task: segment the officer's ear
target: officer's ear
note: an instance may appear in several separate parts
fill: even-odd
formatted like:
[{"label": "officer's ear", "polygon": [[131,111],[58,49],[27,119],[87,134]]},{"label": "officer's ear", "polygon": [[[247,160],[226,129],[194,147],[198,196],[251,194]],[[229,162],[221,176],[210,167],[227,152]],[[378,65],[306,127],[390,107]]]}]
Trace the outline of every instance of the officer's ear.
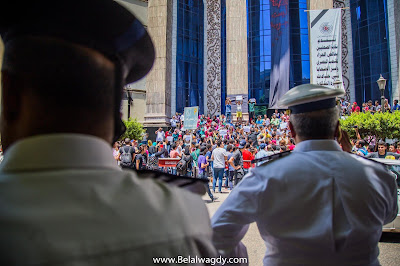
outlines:
[{"label": "officer's ear", "polygon": [[2,116],[5,121],[10,122],[15,121],[18,117],[21,111],[22,84],[20,84],[15,76],[10,74],[7,70],[2,70],[1,81],[2,94],[1,100]]},{"label": "officer's ear", "polygon": [[342,137],[342,133],[340,125],[340,123],[338,120],[335,131],[334,138],[336,138],[340,141]]},{"label": "officer's ear", "polygon": [[295,130],[294,129],[293,124],[289,121],[288,125],[290,130],[291,137],[293,138],[297,137],[295,136],[297,135]]}]

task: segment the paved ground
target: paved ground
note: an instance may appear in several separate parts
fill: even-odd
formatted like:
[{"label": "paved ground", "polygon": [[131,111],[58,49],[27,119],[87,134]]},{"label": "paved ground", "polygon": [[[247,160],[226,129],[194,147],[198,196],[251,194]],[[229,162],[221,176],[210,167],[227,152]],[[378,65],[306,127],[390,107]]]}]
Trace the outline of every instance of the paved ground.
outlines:
[{"label": "paved ground", "polygon": [[[384,234],[380,243],[379,242],[380,254],[379,259],[382,266],[396,266],[400,265],[400,233],[398,234]],[[259,234],[257,227],[255,223],[251,224],[249,229],[243,240],[243,241],[247,248],[249,257],[249,262],[251,266],[255,266],[262,265],[262,261],[265,251],[265,246],[263,241]],[[217,201],[212,202],[207,194],[203,196],[204,201],[205,201],[209,211],[211,217],[215,212],[221,204],[229,195],[229,191],[224,188],[221,193],[217,193],[214,195],[218,197]]]}]

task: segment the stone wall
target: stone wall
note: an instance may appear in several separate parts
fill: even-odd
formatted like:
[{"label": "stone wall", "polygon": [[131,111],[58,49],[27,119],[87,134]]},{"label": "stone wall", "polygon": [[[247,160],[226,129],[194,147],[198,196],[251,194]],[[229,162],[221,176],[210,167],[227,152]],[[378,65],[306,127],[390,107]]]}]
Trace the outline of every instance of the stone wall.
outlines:
[{"label": "stone wall", "polygon": [[310,0],[306,3],[308,4],[308,9],[311,10],[325,9],[329,9],[333,7],[333,0]]}]

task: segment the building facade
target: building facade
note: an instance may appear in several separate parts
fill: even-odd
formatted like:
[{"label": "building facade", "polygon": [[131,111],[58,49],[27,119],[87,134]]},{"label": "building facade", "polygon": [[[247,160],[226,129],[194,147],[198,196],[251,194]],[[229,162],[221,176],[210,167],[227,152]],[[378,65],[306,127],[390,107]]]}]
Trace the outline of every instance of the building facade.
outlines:
[{"label": "building facade", "polygon": [[399,19],[399,3],[394,0],[290,0],[283,1],[266,0],[169,0],[148,0],[148,29],[156,44],[157,58],[154,68],[145,81],[146,87],[146,113],[142,120],[146,126],[168,125],[168,119],[177,112],[181,114],[186,106],[199,106],[200,113],[215,115],[225,112],[225,98],[237,95],[242,95],[247,98],[256,98],[258,104],[268,105],[269,99],[271,64],[271,6],[277,4],[286,5],[289,16],[290,67],[289,72],[289,88],[310,82],[311,76],[310,70],[308,10],[335,8],[342,8],[342,79],[346,93],[347,100],[361,102],[380,99],[380,92],[376,81],[381,74],[388,80],[384,96],[392,101],[399,98],[399,26],[395,26]]},{"label": "building facade", "polygon": [[285,5],[289,20],[290,63],[288,89],[301,84],[309,83],[311,79],[310,66],[308,10],[336,8],[342,8],[342,79],[346,93],[347,100],[360,104],[366,101],[380,99],[380,92],[376,83],[381,73],[387,81],[385,96],[392,103],[394,99],[399,99],[400,87],[399,81],[400,69],[399,65],[400,49],[400,1],[393,0],[225,0],[115,0],[128,8],[147,28],[154,42],[156,51],[156,60],[153,68],[147,76],[138,82],[128,85],[122,106],[123,118],[136,118],[147,127],[168,125],[170,118],[177,112],[181,114],[186,106],[199,106],[200,113],[215,115],[225,112],[225,98],[240,95],[249,98],[256,98],[258,104],[268,106],[271,76],[271,6]]}]

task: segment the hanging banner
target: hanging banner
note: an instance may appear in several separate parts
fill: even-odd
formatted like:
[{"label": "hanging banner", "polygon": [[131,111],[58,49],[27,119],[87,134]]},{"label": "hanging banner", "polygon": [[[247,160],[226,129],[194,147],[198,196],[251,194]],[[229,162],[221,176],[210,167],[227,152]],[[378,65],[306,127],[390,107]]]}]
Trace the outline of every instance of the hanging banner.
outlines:
[{"label": "hanging banner", "polygon": [[341,47],[341,9],[327,9],[323,10],[310,10],[310,54],[312,61],[312,65],[311,69],[312,75],[311,83],[315,84],[328,86],[333,88],[334,81],[338,80],[342,80]]},{"label": "hanging banner", "polygon": [[289,89],[290,48],[289,43],[290,38],[289,31],[289,0],[270,0],[270,14],[271,36],[271,66],[270,83],[269,106],[270,109],[275,109],[286,108],[282,106],[278,106],[278,101]]}]

